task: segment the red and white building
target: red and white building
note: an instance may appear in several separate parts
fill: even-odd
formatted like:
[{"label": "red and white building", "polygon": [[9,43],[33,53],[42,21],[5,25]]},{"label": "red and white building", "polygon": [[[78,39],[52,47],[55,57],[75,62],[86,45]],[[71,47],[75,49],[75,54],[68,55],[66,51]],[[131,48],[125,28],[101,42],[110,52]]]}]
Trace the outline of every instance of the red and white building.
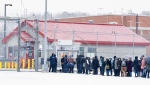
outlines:
[{"label": "red and white building", "polygon": [[[60,61],[61,55],[64,53],[69,55],[73,53],[75,58],[77,54],[83,54],[86,56],[92,57],[96,55],[101,56],[108,57],[112,57],[115,55],[119,57],[122,57],[126,55],[129,55],[133,57],[136,56],[146,55],[146,48],[150,43],[149,41],[138,35],[131,30],[126,27],[121,25],[111,24],[96,24],[84,23],[80,23],[62,22],[48,21],[47,24],[47,38],[48,46],[47,44],[48,52],[48,57],[50,56],[52,52],[56,52],[57,58],[58,56],[58,61]],[[28,59],[30,55],[30,58],[33,58],[35,53],[34,49],[34,45],[36,37],[35,22],[32,20],[28,20],[26,21],[22,21],[21,26],[21,43],[22,47],[27,43],[29,44],[30,48],[26,49],[19,49],[22,53],[22,58],[24,58]],[[15,48],[17,47],[18,43],[18,27],[17,27],[1,41],[7,45],[7,58],[13,57],[11,58],[13,58],[17,56]],[[43,51],[44,47],[44,39],[45,35],[44,28],[44,21],[39,21],[38,24],[39,29],[38,31],[39,49],[41,50],[41,54],[40,57],[43,57],[44,55]],[[56,50],[55,48],[56,45]]]}]

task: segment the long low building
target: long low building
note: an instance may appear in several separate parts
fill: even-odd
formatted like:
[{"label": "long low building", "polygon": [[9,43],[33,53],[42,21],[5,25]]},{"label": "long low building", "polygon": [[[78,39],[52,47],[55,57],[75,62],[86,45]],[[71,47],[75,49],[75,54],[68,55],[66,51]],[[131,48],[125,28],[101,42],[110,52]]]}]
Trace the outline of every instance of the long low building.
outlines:
[{"label": "long low building", "polygon": [[[18,49],[21,50],[21,57],[24,58],[34,58],[35,51],[36,31],[36,26],[38,29],[38,39],[39,55],[39,59],[43,57],[44,57],[44,45],[48,48],[47,55],[48,58],[50,56],[52,52],[56,53],[59,62],[63,53],[69,55],[73,54],[75,59],[77,55],[82,54],[89,57],[94,57],[95,55],[107,57],[112,57],[114,56],[123,57],[127,55],[131,57],[137,56],[146,55],[146,48],[150,43],[149,41],[138,35],[129,29],[121,25],[111,24],[102,24],[82,23],[74,23],[64,22],[48,21],[47,23],[47,27],[46,31],[44,30],[45,26],[44,21],[38,21],[38,26],[37,23],[33,20],[25,20],[27,21],[22,21],[21,26],[21,45],[22,49]],[[17,55],[17,49],[16,49],[18,44],[17,39],[18,41],[18,27],[16,27],[12,32],[5,37],[2,41],[7,47],[7,58],[12,59],[13,59],[18,56]],[[47,36],[47,42],[48,42],[47,46],[44,43],[45,36]]]}]

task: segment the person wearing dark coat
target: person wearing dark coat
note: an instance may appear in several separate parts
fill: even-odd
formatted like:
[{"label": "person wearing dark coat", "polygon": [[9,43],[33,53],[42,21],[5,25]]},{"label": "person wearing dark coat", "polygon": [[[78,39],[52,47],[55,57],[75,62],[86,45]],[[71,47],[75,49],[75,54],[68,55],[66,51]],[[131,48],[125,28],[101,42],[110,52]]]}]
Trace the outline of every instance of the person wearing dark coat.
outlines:
[{"label": "person wearing dark coat", "polygon": [[79,73],[79,55],[77,55],[76,61],[77,69],[77,73]]},{"label": "person wearing dark coat", "polygon": [[115,58],[114,65],[114,73],[115,71],[114,76],[119,76],[117,75],[118,71],[118,58]]},{"label": "person wearing dark coat", "polygon": [[99,64],[100,70],[100,75],[102,75],[102,68],[103,70],[102,65],[102,58],[104,57],[100,56]]},{"label": "person wearing dark coat", "polygon": [[86,60],[83,54],[82,59],[82,72],[84,75],[85,71],[85,62]]},{"label": "person wearing dark coat", "polygon": [[131,76],[132,78],[132,69],[133,63],[131,59],[130,57],[127,63],[127,70],[130,78]]},{"label": "person wearing dark coat", "polygon": [[110,74],[112,77],[113,67],[113,61],[111,57],[109,60],[111,64],[110,69]]},{"label": "person wearing dark coat", "polygon": [[64,72],[64,59],[65,55],[63,54],[61,59],[61,63],[62,71],[60,72]]},{"label": "person wearing dark coat", "polygon": [[49,68],[49,72],[51,72],[52,66],[51,62],[52,63],[50,60],[53,55],[54,57],[54,53],[52,53],[52,54],[49,58],[50,63]]},{"label": "person wearing dark coat", "polygon": [[115,75],[115,62],[116,56],[114,56],[112,69],[113,69],[114,73],[114,77]]},{"label": "person wearing dark coat", "polygon": [[138,59],[138,77],[141,77],[142,73],[141,65],[142,61],[142,57]]},{"label": "person wearing dark coat", "polygon": [[104,57],[102,57],[102,76],[104,76],[105,70],[105,66],[106,64],[104,60]]},{"label": "person wearing dark coat", "polygon": [[85,64],[86,74],[89,74],[91,69],[91,62],[89,57],[86,57]]},{"label": "person wearing dark coat", "polygon": [[78,62],[78,73],[81,74],[83,70],[83,60],[82,56],[84,55],[79,55]]},{"label": "person wearing dark coat", "polygon": [[135,77],[138,77],[138,73],[139,69],[138,64],[139,60],[138,62],[138,58],[139,57],[135,56],[135,59],[133,63],[135,75]]},{"label": "person wearing dark coat", "polygon": [[67,55],[65,55],[64,60],[64,72],[67,73],[68,71],[68,65],[67,67],[68,60]]},{"label": "person wearing dark coat", "polygon": [[110,59],[106,59],[106,63],[105,67],[107,76],[110,76],[109,73],[111,65],[110,61],[108,60]]},{"label": "person wearing dark coat", "polygon": [[97,58],[97,56],[95,56],[94,60],[92,62],[94,72],[92,73],[95,75],[99,74],[98,73],[99,62]]},{"label": "person wearing dark coat", "polygon": [[57,70],[57,59],[55,54],[51,54],[53,55],[50,57],[50,60],[52,68],[52,72],[56,72]]},{"label": "person wearing dark coat", "polygon": [[121,58],[118,58],[118,62],[117,63],[118,69],[117,76],[120,76],[121,66]]}]

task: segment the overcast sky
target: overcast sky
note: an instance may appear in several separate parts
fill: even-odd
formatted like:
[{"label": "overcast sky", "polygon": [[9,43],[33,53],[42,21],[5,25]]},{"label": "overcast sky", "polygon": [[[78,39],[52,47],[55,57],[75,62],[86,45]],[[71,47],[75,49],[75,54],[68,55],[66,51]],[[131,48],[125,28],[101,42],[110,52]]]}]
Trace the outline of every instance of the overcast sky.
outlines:
[{"label": "overcast sky", "polygon": [[[123,8],[123,12],[126,13],[127,13],[129,9],[130,11],[132,8],[132,12],[136,13],[140,13],[141,11],[146,10],[150,11],[150,9],[149,0],[48,0],[48,12],[55,14],[56,13],[65,11],[72,12],[86,12],[90,14],[97,14],[110,12],[114,13],[114,11],[119,11],[115,13],[121,13],[122,8]],[[14,6],[10,7],[7,7],[7,16],[17,16],[18,13],[19,17],[21,14],[24,14],[24,8],[26,9],[27,9],[27,14],[34,13],[44,13],[45,5],[45,0],[22,0],[23,5],[21,4],[21,0],[0,0],[0,16],[4,16],[4,4],[11,4]],[[102,8],[101,10],[98,8]],[[24,7],[22,6],[24,5]]]}]

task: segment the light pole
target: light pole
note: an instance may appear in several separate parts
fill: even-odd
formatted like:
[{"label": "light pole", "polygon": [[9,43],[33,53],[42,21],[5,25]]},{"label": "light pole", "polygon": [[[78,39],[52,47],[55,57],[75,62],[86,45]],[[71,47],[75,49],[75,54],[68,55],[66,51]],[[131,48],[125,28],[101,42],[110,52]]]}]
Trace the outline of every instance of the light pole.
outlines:
[{"label": "light pole", "polygon": [[[6,19],[6,6],[12,6],[12,4],[5,4],[4,7],[4,16]],[[6,37],[6,20],[4,20],[4,37]]]},{"label": "light pole", "polygon": [[47,61],[47,0],[45,0],[45,20],[44,33],[45,34],[44,41],[44,58],[43,71],[47,71],[48,69],[48,67],[46,63]]},{"label": "light pole", "polygon": [[[4,19],[5,17],[4,22],[4,37],[3,38],[7,37],[6,36],[6,6],[12,6],[12,4],[5,4],[4,7]],[[4,48],[4,55],[6,59],[6,45]]]},{"label": "light pole", "polygon": [[114,34],[115,38],[114,42],[115,40],[115,48],[114,46],[115,50],[114,54],[116,57],[116,32],[114,31],[111,32]]}]

